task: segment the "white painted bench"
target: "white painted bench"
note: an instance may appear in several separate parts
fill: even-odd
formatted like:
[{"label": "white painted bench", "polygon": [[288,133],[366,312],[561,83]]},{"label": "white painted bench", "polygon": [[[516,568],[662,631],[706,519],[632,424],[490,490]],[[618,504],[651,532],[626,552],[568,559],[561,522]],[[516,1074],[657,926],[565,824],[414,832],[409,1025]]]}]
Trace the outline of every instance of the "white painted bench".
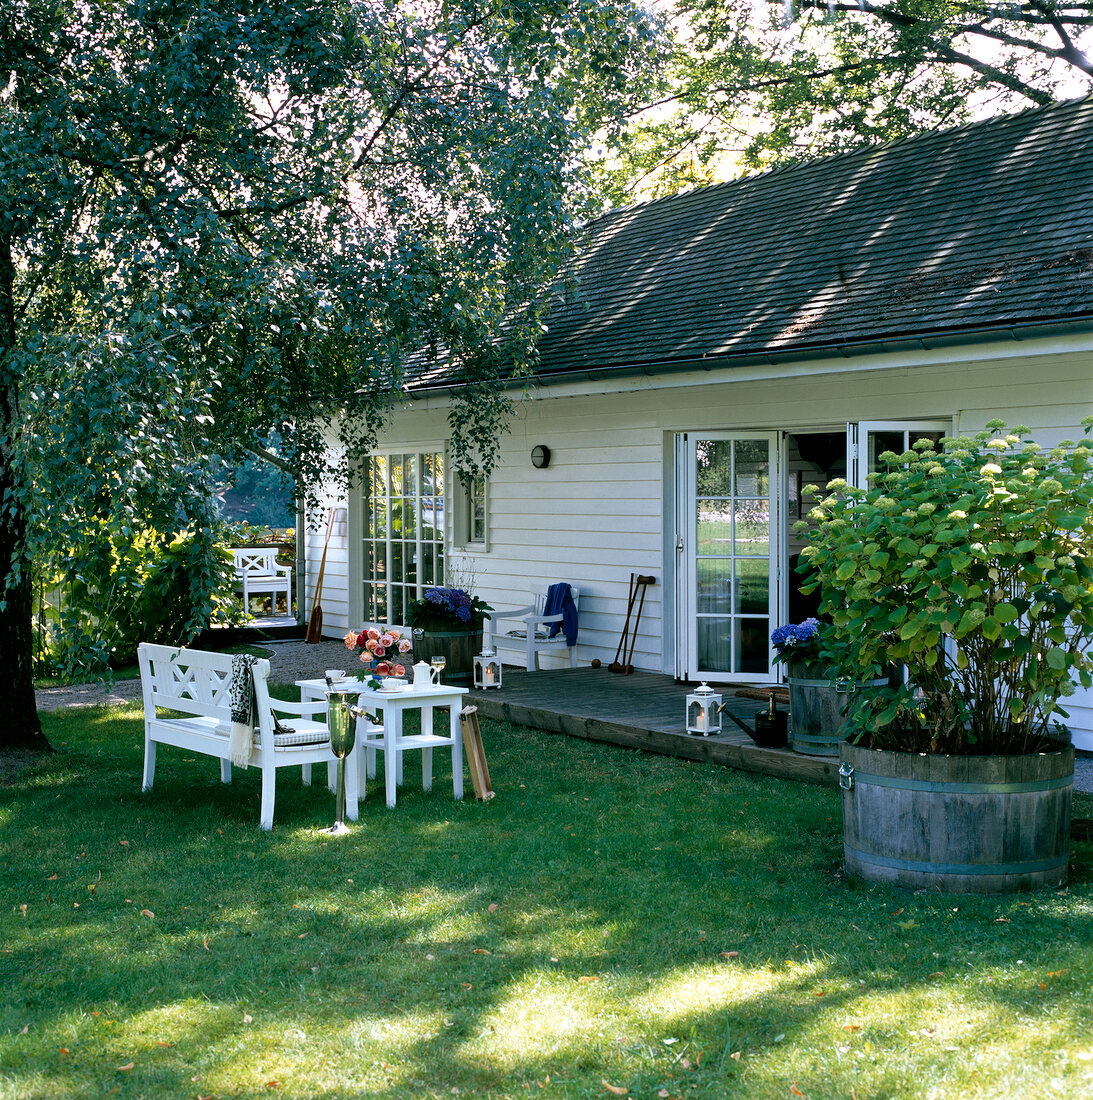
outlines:
[{"label": "white painted bench", "polygon": [[[232,655],[142,643],[138,648],[145,717],[145,757],[142,791],[152,790],[158,745],[170,745],[220,759],[222,782],[231,782],[230,741]],[[310,764],[335,763],[325,719],[326,699],[300,703],[270,697],[268,685],[269,661],[261,658],[253,666],[255,697],[255,729],[249,764],[262,770],[260,824],[265,831],[273,827],[276,768],[302,765],[304,784],[310,783]],[[355,763],[346,769],[346,815],[351,820],[358,819],[358,769]],[[291,732],[275,733],[273,714],[290,716]]]},{"label": "white painted bench", "polygon": [[[498,649],[508,646],[516,646],[524,650],[527,671],[537,671],[539,667],[539,653],[555,651],[562,655],[567,648],[571,667],[577,667],[576,646],[568,647],[565,636],[561,631],[553,637],[549,637],[550,629],[554,624],[562,625],[562,614],[544,616],[544,610],[549,584],[534,585],[530,591],[532,604],[517,609],[495,610],[489,615],[489,637],[484,643]],[[505,630],[499,623],[514,621],[522,623],[522,627]],[[570,590],[575,607],[579,607],[579,589],[572,585]]]},{"label": "white painted bench", "polygon": [[249,615],[251,595],[271,594],[273,598],[273,608],[276,612],[277,595],[284,594],[287,616],[292,614],[292,567],[277,564],[277,550],[273,548],[233,548],[232,552],[237,578],[236,588],[242,593],[244,609]]}]

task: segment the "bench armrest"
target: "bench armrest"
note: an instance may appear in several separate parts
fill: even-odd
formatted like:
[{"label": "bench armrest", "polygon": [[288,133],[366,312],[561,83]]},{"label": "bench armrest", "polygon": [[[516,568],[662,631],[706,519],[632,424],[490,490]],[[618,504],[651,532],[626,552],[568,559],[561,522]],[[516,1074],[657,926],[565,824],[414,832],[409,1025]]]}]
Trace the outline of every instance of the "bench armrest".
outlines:
[{"label": "bench armrest", "polygon": [[[285,700],[270,696],[269,701],[271,709],[278,714],[292,714],[318,721],[325,721],[327,706],[325,699],[300,702]],[[318,719],[314,715],[319,715]]]},{"label": "bench armrest", "polygon": [[538,621],[535,616],[536,609],[534,605],[530,605],[521,608],[490,611],[489,617],[491,626],[502,620],[517,620],[523,622],[533,622]]}]

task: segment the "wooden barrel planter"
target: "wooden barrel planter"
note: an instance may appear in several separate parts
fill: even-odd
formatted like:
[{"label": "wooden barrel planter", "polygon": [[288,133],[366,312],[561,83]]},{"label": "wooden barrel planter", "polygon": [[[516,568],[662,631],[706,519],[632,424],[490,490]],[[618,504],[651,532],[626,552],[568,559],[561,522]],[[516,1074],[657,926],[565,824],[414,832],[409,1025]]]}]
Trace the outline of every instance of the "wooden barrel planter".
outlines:
[{"label": "wooden barrel planter", "polygon": [[851,684],[845,681],[833,681],[825,676],[823,665],[818,662],[793,661],[788,664],[788,679],[790,703],[791,746],[797,753],[838,758],[846,722],[856,704],[870,688],[886,686],[888,679],[879,679],[860,684]]},{"label": "wooden barrel planter", "polygon": [[844,850],[847,873],[867,880],[916,889],[964,893],[999,893],[1060,886],[1067,880],[1075,750],[1067,745],[1055,751],[1017,756],[949,756],[876,750],[845,743],[841,746],[840,784],[843,788]]},{"label": "wooden barrel planter", "polygon": [[425,631],[415,627],[412,632],[412,639],[414,660],[429,662],[433,656],[445,656],[447,664],[441,675],[441,682],[450,685],[468,687],[473,686],[473,657],[481,652],[483,632],[480,628],[455,631]]}]

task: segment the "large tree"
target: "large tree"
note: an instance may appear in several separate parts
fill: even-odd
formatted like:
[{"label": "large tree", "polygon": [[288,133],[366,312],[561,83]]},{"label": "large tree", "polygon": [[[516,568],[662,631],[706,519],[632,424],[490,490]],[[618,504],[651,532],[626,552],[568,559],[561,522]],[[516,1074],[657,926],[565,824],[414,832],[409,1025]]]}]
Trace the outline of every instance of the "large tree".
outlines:
[{"label": "large tree", "polygon": [[[0,647],[5,679],[0,701],[0,745],[43,746],[31,679],[31,563],[37,553],[85,552],[98,532],[209,530],[213,455],[232,455],[277,433],[300,484],[345,473],[373,437],[386,404],[399,391],[408,349],[438,348],[487,394],[499,360],[484,353],[513,303],[532,303],[508,331],[510,364],[526,363],[536,330],[534,301],[561,262],[584,199],[579,156],[591,133],[622,114],[654,47],[651,26],[627,0],[7,0],[0,8]],[[489,450],[490,429],[473,418],[497,406],[486,399],[463,403],[460,442]],[[329,468],[326,443],[334,430],[344,446],[337,469]]]},{"label": "large tree", "polygon": [[748,168],[769,167],[968,120],[974,114],[1018,109],[1080,95],[1093,89],[1093,3],[1085,0],[679,0],[675,8],[676,49],[659,96],[636,115],[614,154],[604,185],[614,201],[622,201],[638,187],[658,195]]}]

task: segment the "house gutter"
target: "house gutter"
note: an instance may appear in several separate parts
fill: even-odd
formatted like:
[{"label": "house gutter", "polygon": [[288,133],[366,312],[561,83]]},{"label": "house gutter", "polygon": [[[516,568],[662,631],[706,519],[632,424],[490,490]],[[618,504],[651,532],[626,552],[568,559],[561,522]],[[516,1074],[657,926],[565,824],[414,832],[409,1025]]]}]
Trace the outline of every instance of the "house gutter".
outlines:
[{"label": "house gutter", "polygon": [[[531,382],[545,388],[579,379],[594,382],[637,376],[649,377],[700,370],[705,372],[757,365],[779,367],[814,359],[840,357],[848,360],[871,355],[893,354],[907,350],[937,351],[946,347],[1004,341],[1017,342],[1093,332],[1093,316],[1087,319],[1053,323],[1040,321],[1015,322],[1001,327],[959,329],[941,333],[901,336],[857,342],[842,340],[778,350],[749,351],[673,359],[647,360],[602,367],[577,367],[552,371],[545,375],[530,374],[504,382],[505,388],[522,388]],[[407,384],[405,388],[409,394],[423,394],[457,390],[464,384],[456,380],[417,385]]]}]

